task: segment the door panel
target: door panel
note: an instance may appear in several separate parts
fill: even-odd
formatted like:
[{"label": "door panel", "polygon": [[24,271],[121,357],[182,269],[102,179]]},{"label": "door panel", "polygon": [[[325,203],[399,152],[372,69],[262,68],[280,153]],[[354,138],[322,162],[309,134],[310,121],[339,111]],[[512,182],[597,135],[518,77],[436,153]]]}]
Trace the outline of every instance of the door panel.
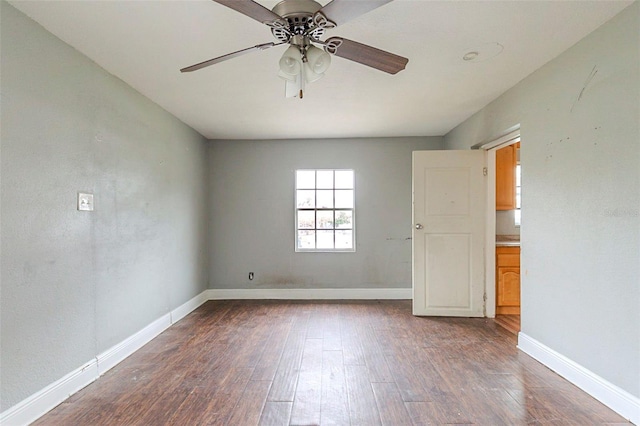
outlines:
[{"label": "door panel", "polygon": [[432,217],[441,216],[449,217],[454,216],[466,216],[469,212],[469,201],[467,195],[469,192],[469,178],[468,169],[462,168],[436,168],[425,170],[425,180],[424,185],[430,185],[430,191],[425,194],[426,204],[425,210],[428,216]]},{"label": "door panel", "polygon": [[470,279],[468,269],[460,267],[458,259],[464,259],[470,256],[471,249],[469,236],[465,234],[425,234],[426,257],[425,261],[426,273],[426,281],[432,284],[428,290],[426,297],[427,308],[436,309],[458,308],[471,309],[471,290],[469,286]]},{"label": "door panel", "polygon": [[483,170],[485,163],[485,151],[418,151],[413,153],[413,314],[418,315],[459,316],[484,316],[484,241],[486,185]]}]

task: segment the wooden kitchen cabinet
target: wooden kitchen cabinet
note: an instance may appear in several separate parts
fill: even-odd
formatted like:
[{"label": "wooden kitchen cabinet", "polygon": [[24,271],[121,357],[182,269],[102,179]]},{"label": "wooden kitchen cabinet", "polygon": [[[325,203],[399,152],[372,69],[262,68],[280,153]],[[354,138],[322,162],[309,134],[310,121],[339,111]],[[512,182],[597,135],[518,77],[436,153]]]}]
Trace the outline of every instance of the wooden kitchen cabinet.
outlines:
[{"label": "wooden kitchen cabinet", "polygon": [[517,163],[517,156],[516,145],[513,144],[496,151],[496,210],[511,210],[516,209],[516,188],[515,171]]},{"label": "wooden kitchen cabinet", "polygon": [[514,246],[498,246],[496,250],[496,314],[520,314],[520,247]]}]

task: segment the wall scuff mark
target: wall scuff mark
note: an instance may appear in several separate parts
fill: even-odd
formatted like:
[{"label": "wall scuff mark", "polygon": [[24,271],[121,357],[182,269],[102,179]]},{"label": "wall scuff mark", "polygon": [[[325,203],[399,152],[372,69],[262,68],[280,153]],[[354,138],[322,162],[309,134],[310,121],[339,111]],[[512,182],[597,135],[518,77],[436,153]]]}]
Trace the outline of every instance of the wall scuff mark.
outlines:
[{"label": "wall scuff mark", "polygon": [[573,103],[570,109],[570,112],[572,112],[575,106],[581,99],[586,89],[591,82],[593,78],[594,78],[598,71],[596,65],[594,65],[582,88],[578,96],[574,102]]}]

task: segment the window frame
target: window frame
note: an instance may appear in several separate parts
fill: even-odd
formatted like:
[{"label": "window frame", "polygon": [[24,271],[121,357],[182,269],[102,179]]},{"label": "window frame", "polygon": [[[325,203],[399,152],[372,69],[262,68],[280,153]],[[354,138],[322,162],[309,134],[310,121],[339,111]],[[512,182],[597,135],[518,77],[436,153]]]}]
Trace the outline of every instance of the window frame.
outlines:
[{"label": "window frame", "polygon": [[[356,252],[356,173],[354,169],[323,169],[302,168],[294,170],[294,248],[296,253],[352,253]],[[334,179],[332,188],[334,201],[332,208],[318,208],[317,206],[306,208],[298,208],[298,171],[311,171],[315,173],[315,177],[314,188],[300,188],[300,190],[311,190],[316,191],[316,196],[318,190],[329,190],[329,188],[318,188],[317,177],[317,172],[333,172]],[[316,248],[303,248],[298,246],[298,231],[306,229],[304,228],[298,228],[298,215],[300,211],[313,211],[317,219],[317,212],[322,211],[332,211],[334,220],[333,228],[327,229],[319,228],[316,221],[314,229],[308,229],[316,232]],[[353,205],[351,208],[335,207],[335,191],[340,189],[351,190],[353,194]],[[317,231],[332,230],[334,233],[334,248],[317,248]],[[352,248],[335,248],[335,232],[341,230],[351,230],[352,236],[351,240],[352,244]],[[335,188],[335,172],[340,172],[347,171],[353,173],[353,183],[351,188]],[[335,223],[335,211],[351,211],[351,228],[336,228]]]}]

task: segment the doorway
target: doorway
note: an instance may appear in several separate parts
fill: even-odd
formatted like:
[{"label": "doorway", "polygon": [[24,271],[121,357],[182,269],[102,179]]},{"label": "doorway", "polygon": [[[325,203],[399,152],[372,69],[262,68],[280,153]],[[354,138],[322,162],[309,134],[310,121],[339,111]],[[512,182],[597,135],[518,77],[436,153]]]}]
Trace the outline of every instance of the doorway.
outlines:
[{"label": "doorway", "polygon": [[521,171],[520,152],[521,142],[519,128],[506,135],[476,148],[487,150],[490,180],[488,191],[488,211],[487,241],[491,241],[492,247],[487,244],[487,316],[495,318],[496,323],[515,334],[519,333],[521,324],[520,311],[521,302],[520,281],[520,258],[521,246],[520,242],[521,212]]}]

